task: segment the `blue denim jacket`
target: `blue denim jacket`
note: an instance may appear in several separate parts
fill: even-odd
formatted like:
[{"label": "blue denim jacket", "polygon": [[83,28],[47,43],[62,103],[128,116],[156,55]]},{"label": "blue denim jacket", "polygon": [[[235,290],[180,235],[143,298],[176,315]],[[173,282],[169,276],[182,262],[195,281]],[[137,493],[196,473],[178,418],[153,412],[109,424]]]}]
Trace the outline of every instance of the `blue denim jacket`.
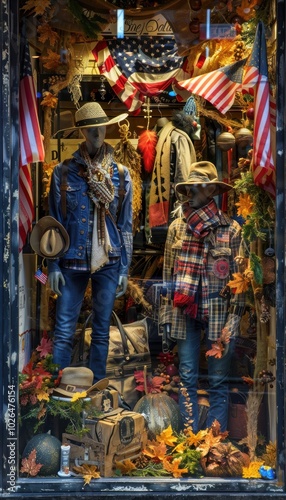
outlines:
[{"label": "blue denim jacket", "polygon": [[[68,164],[68,169],[66,199],[66,219],[63,218],[61,200],[62,163],[58,164],[54,169],[52,176],[49,197],[49,214],[57,220],[64,226],[68,233],[70,238],[70,245],[68,250],[65,255],[65,259],[84,259],[86,255],[87,242],[91,200],[87,193],[88,187],[86,180],[81,174],[80,165],[84,166],[84,162],[78,149],[73,155]],[[115,188],[115,193],[114,200],[110,203],[109,208],[111,215],[106,214],[106,222],[109,233],[111,248],[109,255],[112,257],[121,257],[120,275],[128,276],[128,270],[131,262],[133,246],[132,219],[132,183],[128,169],[124,166],[125,190],[125,194],[121,208],[116,224],[115,224],[119,198],[118,192],[119,184],[119,175],[116,163],[114,163],[114,173],[112,178]],[[48,266],[49,272],[60,271],[59,259],[48,260]]]}]

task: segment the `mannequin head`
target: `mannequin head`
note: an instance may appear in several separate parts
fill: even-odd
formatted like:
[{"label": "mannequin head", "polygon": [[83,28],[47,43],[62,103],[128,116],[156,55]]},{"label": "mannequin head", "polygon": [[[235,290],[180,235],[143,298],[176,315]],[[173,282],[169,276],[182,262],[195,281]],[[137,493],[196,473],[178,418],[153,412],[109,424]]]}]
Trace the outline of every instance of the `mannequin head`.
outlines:
[{"label": "mannequin head", "polygon": [[82,128],[81,131],[82,133],[85,138],[88,152],[91,154],[95,153],[102,145],[105,139],[106,133],[106,126],[96,126],[98,127]]},{"label": "mannequin head", "polygon": [[213,197],[213,195],[216,189],[215,185],[190,185],[185,188],[185,194],[186,200],[182,206],[184,212],[184,206],[190,207],[194,209],[198,209],[208,204]]}]

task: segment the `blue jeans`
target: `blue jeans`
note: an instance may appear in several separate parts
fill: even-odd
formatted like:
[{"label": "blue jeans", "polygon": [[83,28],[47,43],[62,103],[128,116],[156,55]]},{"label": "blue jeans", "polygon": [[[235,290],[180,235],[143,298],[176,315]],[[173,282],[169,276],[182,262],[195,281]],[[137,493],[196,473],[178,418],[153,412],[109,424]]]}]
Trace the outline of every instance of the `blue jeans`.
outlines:
[{"label": "blue jeans", "polygon": [[[199,411],[197,394],[199,374],[199,367],[201,344],[201,334],[202,324],[194,319],[187,318],[187,338],[184,340],[177,339],[179,363],[179,370],[181,382],[183,390],[179,395],[179,404],[184,424],[192,420],[192,426],[193,432],[197,433],[199,429]],[[228,349],[226,353],[222,358],[218,359],[212,356],[208,357],[208,389],[210,406],[206,423],[207,427],[211,426],[214,420],[218,420],[221,426],[222,431],[227,430],[228,412],[228,379],[232,354],[234,347],[234,339],[232,339],[228,345]],[[211,347],[212,341],[207,340],[207,349]],[[191,403],[191,416],[187,409],[189,403]]]},{"label": "blue jeans", "polygon": [[65,280],[65,285],[61,289],[62,295],[58,297],[56,307],[56,317],[54,335],[53,362],[60,366],[61,369],[70,366],[73,343],[73,339],[82,303],[89,279],[91,277],[92,299],[92,332],[89,365],[94,374],[94,382],[106,377],[106,361],[108,353],[110,321],[115,299],[119,276],[120,258],[107,264],[93,274],[87,271],[80,271],[62,268],[61,270]]}]

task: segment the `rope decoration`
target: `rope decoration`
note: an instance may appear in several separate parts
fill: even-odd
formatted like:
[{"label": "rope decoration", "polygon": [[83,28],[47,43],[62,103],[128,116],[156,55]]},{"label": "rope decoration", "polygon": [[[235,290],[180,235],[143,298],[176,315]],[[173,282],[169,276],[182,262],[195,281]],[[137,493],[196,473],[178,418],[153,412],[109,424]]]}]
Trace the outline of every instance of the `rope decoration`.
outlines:
[{"label": "rope decoration", "polygon": [[120,140],[125,144],[126,144],[131,136],[131,133],[129,129],[130,125],[128,120],[125,121],[128,123],[119,124],[119,130]]}]

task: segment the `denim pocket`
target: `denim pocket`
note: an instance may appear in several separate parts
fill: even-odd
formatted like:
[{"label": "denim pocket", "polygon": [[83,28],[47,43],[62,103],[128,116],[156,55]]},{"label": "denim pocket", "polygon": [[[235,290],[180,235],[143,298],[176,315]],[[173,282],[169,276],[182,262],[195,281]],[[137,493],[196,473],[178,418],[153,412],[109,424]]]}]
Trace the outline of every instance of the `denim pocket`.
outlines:
[{"label": "denim pocket", "polygon": [[67,205],[70,210],[75,210],[79,203],[79,201],[81,190],[80,185],[72,185],[72,187],[69,183],[66,193]]}]

